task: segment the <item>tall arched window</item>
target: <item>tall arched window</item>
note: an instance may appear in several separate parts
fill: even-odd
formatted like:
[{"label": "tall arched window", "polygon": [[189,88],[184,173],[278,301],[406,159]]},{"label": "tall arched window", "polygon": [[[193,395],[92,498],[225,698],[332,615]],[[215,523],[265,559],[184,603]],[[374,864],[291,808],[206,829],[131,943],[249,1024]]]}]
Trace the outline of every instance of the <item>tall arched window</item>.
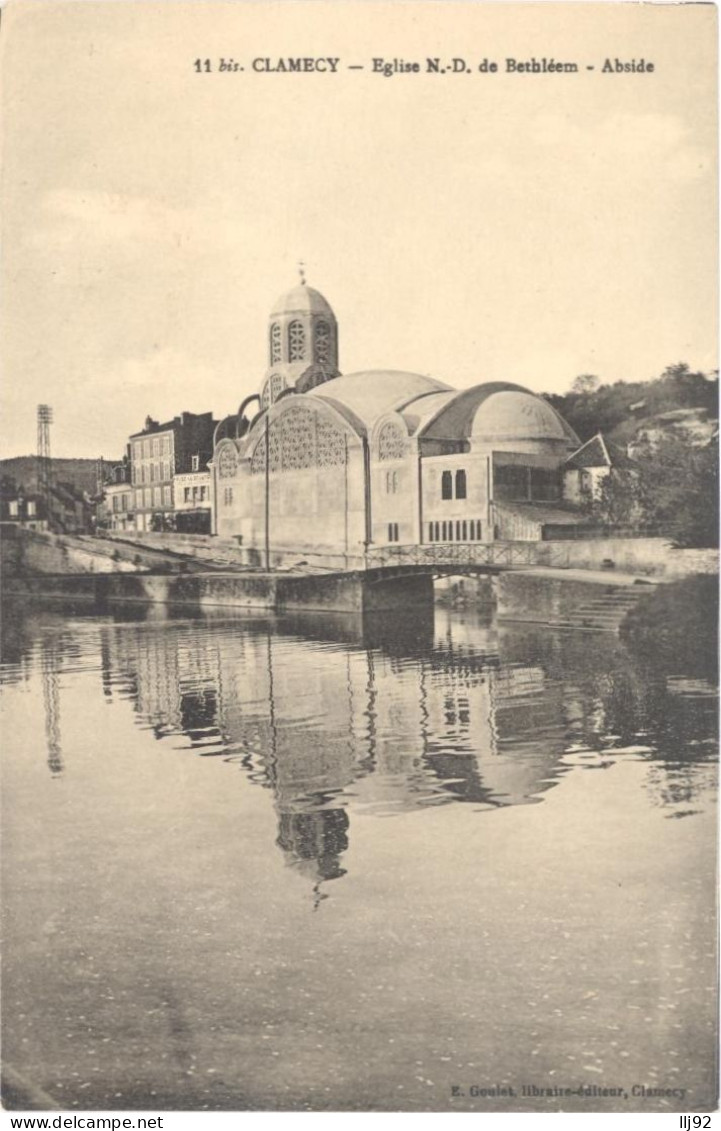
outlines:
[{"label": "tall arched window", "polygon": [[456,471],[455,480],[455,495],[457,499],[466,499],[467,495],[466,472],[463,468]]},{"label": "tall arched window", "polygon": [[324,366],[330,362],[330,348],[331,342],[330,327],[328,323],[324,321],[318,321],[315,327],[315,361]]},{"label": "tall arched window", "polygon": [[449,469],[442,472],[441,489],[441,496],[443,500],[450,500],[453,496],[453,482],[452,473]]},{"label": "tall arched window", "polygon": [[273,323],[270,330],[270,363],[273,365],[281,362],[282,356],[281,327],[279,323]]},{"label": "tall arched window", "polygon": [[295,320],[289,324],[288,330],[289,362],[305,360],[306,354],[306,348],[305,329],[301,321]]}]

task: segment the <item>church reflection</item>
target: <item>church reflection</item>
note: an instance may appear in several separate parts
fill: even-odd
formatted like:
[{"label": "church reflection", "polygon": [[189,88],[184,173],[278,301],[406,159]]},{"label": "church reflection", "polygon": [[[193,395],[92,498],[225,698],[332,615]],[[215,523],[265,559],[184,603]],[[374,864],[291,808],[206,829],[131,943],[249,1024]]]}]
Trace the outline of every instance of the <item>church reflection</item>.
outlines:
[{"label": "church reflection", "polygon": [[250,787],[268,790],[277,818],[276,846],[290,866],[307,880],[316,907],[350,867],[351,821],[366,813],[387,817],[437,805],[465,804],[480,812],[539,802],[569,769],[567,751],[596,751],[601,759],[631,750],[650,763],[645,785],[653,803],[679,817],[692,812],[711,783],[716,746],[716,702],[710,684],[673,677],[633,658],[613,636],[555,632],[529,626],[498,627],[483,611],[436,609],[434,617],[385,616],[361,621],[334,615],[283,618],[173,615],[173,610],[156,606],[149,610],[125,607],[101,619],[84,617],[82,639],[76,618],[31,612],[6,627],[2,682],[27,681],[34,671],[40,675],[48,768],[55,778],[64,771],[61,737],[62,674],[75,665],[87,666],[91,637],[105,699],[130,701],[140,725],[204,758],[219,758],[239,770]]},{"label": "church reflection", "polygon": [[250,782],[272,792],[278,822],[276,843],[289,863],[310,881],[316,903],[327,894],[327,884],[345,874],[350,832],[349,801],[355,810],[390,815],[420,807],[459,802],[490,810],[534,801],[555,783],[565,745],[561,686],[546,681],[543,669],[534,662],[502,663],[497,628],[486,623],[455,624],[452,637],[442,615],[435,626],[432,617],[400,623],[391,618],[355,624],[348,618],[287,618],[271,623],[167,622],[160,631],[152,624],[125,625],[122,632],[103,629],[103,686],[134,700],[136,712],[159,738],[179,733],[200,756],[220,756],[240,767]]}]

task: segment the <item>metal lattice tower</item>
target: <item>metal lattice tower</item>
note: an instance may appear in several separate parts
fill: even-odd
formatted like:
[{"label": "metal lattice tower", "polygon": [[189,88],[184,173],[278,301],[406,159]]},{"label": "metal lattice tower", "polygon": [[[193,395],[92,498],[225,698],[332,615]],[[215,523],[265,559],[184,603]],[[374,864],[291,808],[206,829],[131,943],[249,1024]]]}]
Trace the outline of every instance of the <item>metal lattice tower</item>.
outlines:
[{"label": "metal lattice tower", "polygon": [[50,425],[53,419],[53,411],[51,406],[40,403],[37,407],[37,491],[45,501],[46,517],[49,529],[51,525],[51,499],[52,477],[50,434]]}]

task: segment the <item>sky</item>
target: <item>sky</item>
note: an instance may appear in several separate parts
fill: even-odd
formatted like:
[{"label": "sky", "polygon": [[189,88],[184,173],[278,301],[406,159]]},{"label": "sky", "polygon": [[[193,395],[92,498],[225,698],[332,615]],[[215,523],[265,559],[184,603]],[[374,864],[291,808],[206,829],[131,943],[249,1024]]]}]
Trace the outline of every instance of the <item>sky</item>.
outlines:
[{"label": "sky", "polygon": [[[9,0],[0,37],[3,108],[2,414],[0,455],[13,456],[34,451],[38,402],[54,407],[53,455],[116,458],[148,414],[163,421],[185,410],[226,415],[261,385],[266,367],[268,313],[279,295],[298,283],[297,262],[304,261],[308,282],[326,296],[339,320],[340,370],[403,369],[429,374],[459,388],[490,380],[512,380],[537,391],[564,392],[581,372],[605,381],[650,379],[678,360],[708,372],[717,366],[715,9],[710,5],[403,2],[296,0],[214,3],[63,3]],[[338,73],[254,73],[253,58],[338,57]],[[506,73],[506,60],[575,60],[580,73]],[[602,73],[605,58],[654,61],[654,73]],[[385,77],[372,71],[372,59],[419,61],[422,71]],[[426,58],[464,58],[468,73],[425,74]],[[220,58],[241,62],[243,72],[219,71]],[[211,59],[212,73],[196,73],[194,59]],[[495,75],[477,70],[484,58],[499,64]]]}]

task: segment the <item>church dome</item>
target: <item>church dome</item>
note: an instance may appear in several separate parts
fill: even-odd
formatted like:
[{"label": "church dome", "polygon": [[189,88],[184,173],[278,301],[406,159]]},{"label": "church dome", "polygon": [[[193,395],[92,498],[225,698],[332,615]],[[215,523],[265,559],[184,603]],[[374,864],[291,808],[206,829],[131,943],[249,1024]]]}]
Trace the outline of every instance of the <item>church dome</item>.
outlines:
[{"label": "church dome", "polygon": [[448,401],[441,403],[439,411],[423,422],[419,430],[426,439],[472,438],[483,443],[492,442],[528,441],[551,442],[569,445],[578,442],[576,434],[550,404],[541,397],[520,386],[505,382],[490,382],[461,391]]},{"label": "church dome", "polygon": [[292,315],[323,315],[331,319],[335,318],[332,309],[327,301],[321,293],[303,282],[282,295],[273,305],[270,317],[277,318]]},{"label": "church dome", "polygon": [[472,428],[473,436],[487,440],[507,438],[565,440],[566,433],[560,418],[549,403],[528,391],[506,390],[497,392],[488,398],[482,408],[475,416]]}]

